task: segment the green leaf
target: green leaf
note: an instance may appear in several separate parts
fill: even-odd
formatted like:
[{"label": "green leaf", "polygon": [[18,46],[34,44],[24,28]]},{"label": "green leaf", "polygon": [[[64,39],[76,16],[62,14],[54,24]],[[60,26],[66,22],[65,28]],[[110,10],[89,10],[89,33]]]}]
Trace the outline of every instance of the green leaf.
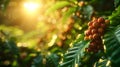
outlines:
[{"label": "green leaf", "polygon": [[[64,57],[64,61],[61,65],[60,63],[60,67],[75,67],[75,66],[80,64],[79,60],[80,62],[80,60],[84,55],[85,49],[88,45],[88,42],[86,41],[81,41],[77,43],[76,43],[73,48],[70,48],[67,53],[65,53]],[[82,61],[82,60],[81,59],[81,61]]]},{"label": "green leaf", "polygon": [[120,5],[117,9],[116,7],[116,11],[113,12],[111,16],[109,16],[110,24],[110,25],[115,26],[119,25],[120,23]]},{"label": "green leaf", "polygon": [[98,60],[94,65],[94,67],[111,67],[110,60],[109,60],[105,58],[106,59],[101,58],[100,60],[99,58],[99,62]]},{"label": "green leaf", "polygon": [[106,53],[111,62],[116,65],[120,63],[120,56],[119,58],[120,54],[120,26],[116,26],[118,27],[109,28],[109,29],[104,36],[104,41],[106,48]]},{"label": "green leaf", "polygon": [[33,61],[33,63],[31,67],[39,67],[43,66],[43,57],[39,54]]},{"label": "green leaf", "polygon": [[15,42],[11,40],[7,40],[6,39],[5,44],[8,48],[13,54],[19,55],[19,50]]},{"label": "green leaf", "polygon": [[89,5],[85,6],[83,9],[83,14],[86,16],[84,17],[90,20],[91,18],[92,13],[93,15],[93,7]]},{"label": "green leaf", "polygon": [[69,6],[71,3],[67,1],[57,1],[56,3],[47,10],[46,14],[51,14],[49,13],[53,12],[58,9],[62,8],[66,6]]},{"label": "green leaf", "polygon": [[120,0],[114,0],[114,4],[116,8],[120,3]]},{"label": "green leaf", "polygon": [[67,0],[74,3],[75,3],[79,0]]},{"label": "green leaf", "polygon": [[2,5],[2,9],[4,12],[7,7],[10,1],[11,0],[3,0],[2,4],[3,6]]},{"label": "green leaf", "polygon": [[47,59],[46,66],[44,67],[58,67],[59,63],[59,56],[56,54],[52,54],[48,55],[46,59]]}]

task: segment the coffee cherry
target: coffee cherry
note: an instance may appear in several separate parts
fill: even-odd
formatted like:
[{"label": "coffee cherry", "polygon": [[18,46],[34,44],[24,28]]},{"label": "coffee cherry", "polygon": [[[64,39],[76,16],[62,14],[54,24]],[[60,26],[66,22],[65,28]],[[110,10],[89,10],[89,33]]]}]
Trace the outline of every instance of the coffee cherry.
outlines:
[{"label": "coffee cherry", "polygon": [[57,42],[57,46],[62,47],[63,46],[63,42],[62,41],[58,41],[60,42]]},{"label": "coffee cherry", "polygon": [[95,48],[96,46],[96,44],[94,43],[90,43],[89,47],[91,48]]},{"label": "coffee cherry", "polygon": [[64,35],[60,34],[59,37],[61,40],[65,40],[66,38]]},{"label": "coffee cherry", "polygon": [[92,25],[87,28],[89,29],[93,29],[94,27]]},{"label": "coffee cherry", "polygon": [[78,16],[80,16],[80,12],[78,10],[76,13],[76,16],[80,17]]},{"label": "coffee cherry", "polygon": [[85,5],[85,3],[86,2],[82,1],[77,4],[81,7]]},{"label": "coffee cherry", "polygon": [[103,34],[104,33],[104,29],[102,28],[98,28],[98,32],[101,34]]},{"label": "coffee cherry", "polygon": [[103,47],[103,45],[99,45],[101,46],[97,46],[97,49],[101,50],[105,49]]},{"label": "coffee cherry", "polygon": [[90,48],[87,49],[88,52],[92,52],[92,49]]},{"label": "coffee cherry", "polygon": [[93,22],[89,22],[88,25],[89,26],[91,26]]},{"label": "coffee cherry", "polygon": [[91,45],[95,45],[95,42],[93,41],[90,42]]},{"label": "coffee cherry", "polygon": [[99,37],[99,35],[97,34],[93,34],[93,38],[92,36],[93,39],[98,39]]},{"label": "coffee cherry", "polygon": [[97,33],[97,30],[96,29],[92,29],[91,32],[93,34]]},{"label": "coffee cherry", "polygon": [[101,28],[106,28],[106,25],[103,23],[100,24]]},{"label": "coffee cherry", "polygon": [[89,40],[89,38],[90,37],[86,36],[85,35],[84,40]]},{"label": "coffee cherry", "polygon": [[97,53],[99,51],[96,49],[92,52]]},{"label": "coffee cherry", "polygon": [[105,20],[105,24],[109,25],[110,23],[110,21],[109,20]]},{"label": "coffee cherry", "polygon": [[106,27],[106,26],[109,21],[104,19],[105,18],[99,17],[101,18],[96,19],[98,18],[95,18],[91,21],[88,23],[88,27],[89,26],[87,31],[85,31],[85,36],[86,34],[85,39],[88,40],[92,40],[89,45],[87,49],[86,47],[86,51],[89,52],[97,53],[99,50],[103,50],[104,49],[103,46],[101,37],[104,33],[104,31]]},{"label": "coffee cherry", "polygon": [[89,35],[87,30],[84,32],[85,36]]},{"label": "coffee cherry", "polygon": [[94,17],[92,20],[92,22],[97,22],[97,18]]},{"label": "coffee cherry", "polygon": [[104,23],[105,21],[105,19],[101,17],[99,18],[98,19],[99,24],[100,23]]},{"label": "coffee cherry", "polygon": [[89,48],[94,49],[96,48],[96,45],[94,45],[90,44],[89,47]]},{"label": "coffee cherry", "polygon": [[87,36],[91,34],[91,30],[90,29],[85,31],[85,35]]},{"label": "coffee cherry", "polygon": [[88,47],[89,48],[85,48],[85,51],[88,52],[92,52],[92,49]]},{"label": "coffee cherry", "polygon": [[101,41],[99,37],[98,39],[94,41],[97,45],[101,45],[102,43],[102,39]]},{"label": "coffee cherry", "polygon": [[98,28],[99,27],[99,23],[97,22],[95,22],[92,24],[94,28]]},{"label": "coffee cherry", "polygon": [[89,35],[89,38],[90,40],[93,39],[92,35]]}]

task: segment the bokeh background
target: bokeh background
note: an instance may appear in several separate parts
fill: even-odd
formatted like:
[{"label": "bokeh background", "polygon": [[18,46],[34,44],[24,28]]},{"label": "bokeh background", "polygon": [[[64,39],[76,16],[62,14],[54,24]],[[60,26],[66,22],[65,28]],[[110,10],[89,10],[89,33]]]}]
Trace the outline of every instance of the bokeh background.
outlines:
[{"label": "bokeh background", "polygon": [[105,16],[109,16],[115,8],[114,5],[114,0],[0,0],[0,67],[57,67],[61,62],[63,55],[63,53],[65,53],[67,49],[73,46],[73,42],[78,39],[78,38],[83,37],[83,33],[86,28],[87,30],[87,23],[95,16],[103,16],[104,18],[108,18]]}]

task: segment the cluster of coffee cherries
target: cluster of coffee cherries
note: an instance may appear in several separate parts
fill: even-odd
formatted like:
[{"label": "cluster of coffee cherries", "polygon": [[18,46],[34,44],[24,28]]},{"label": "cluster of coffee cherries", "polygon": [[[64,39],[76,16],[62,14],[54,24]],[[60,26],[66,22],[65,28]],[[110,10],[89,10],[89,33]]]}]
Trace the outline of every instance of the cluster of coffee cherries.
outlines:
[{"label": "cluster of coffee cherries", "polygon": [[61,40],[56,44],[60,47],[63,47],[64,49],[65,45],[63,45],[67,42],[65,41],[69,39],[68,36],[70,35],[71,37],[71,30],[73,29],[75,20],[74,19],[73,15],[72,17],[68,18],[67,25],[65,29],[58,35],[58,38]]},{"label": "cluster of coffee cherries", "polygon": [[105,20],[104,18],[100,17],[98,18],[93,18],[93,20],[88,23],[88,28],[85,32],[85,35],[84,40],[91,40],[90,44],[89,45],[87,49],[86,47],[86,51],[89,52],[97,53],[99,50],[103,50],[103,46],[102,39],[101,39],[104,33],[106,28],[109,23],[109,20]]}]

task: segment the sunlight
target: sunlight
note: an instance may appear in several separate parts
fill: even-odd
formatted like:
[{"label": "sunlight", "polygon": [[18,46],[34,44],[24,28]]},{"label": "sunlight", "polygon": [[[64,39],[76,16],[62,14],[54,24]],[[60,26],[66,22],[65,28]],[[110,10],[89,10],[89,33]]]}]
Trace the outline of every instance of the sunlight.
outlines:
[{"label": "sunlight", "polygon": [[35,2],[25,2],[24,1],[23,6],[26,11],[32,13],[30,12],[34,12],[38,10],[38,7],[39,9],[41,5],[39,3]]}]

